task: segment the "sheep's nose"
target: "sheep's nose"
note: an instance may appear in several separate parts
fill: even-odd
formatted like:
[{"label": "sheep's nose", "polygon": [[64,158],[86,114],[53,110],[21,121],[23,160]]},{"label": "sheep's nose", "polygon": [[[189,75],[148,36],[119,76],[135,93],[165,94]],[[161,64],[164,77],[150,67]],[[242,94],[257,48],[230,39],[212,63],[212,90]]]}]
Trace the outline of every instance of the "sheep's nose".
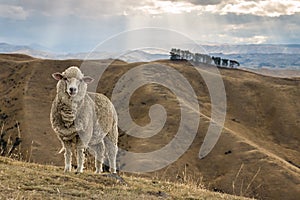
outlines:
[{"label": "sheep's nose", "polygon": [[69,89],[71,93],[75,93],[77,89],[73,87],[72,87]]}]

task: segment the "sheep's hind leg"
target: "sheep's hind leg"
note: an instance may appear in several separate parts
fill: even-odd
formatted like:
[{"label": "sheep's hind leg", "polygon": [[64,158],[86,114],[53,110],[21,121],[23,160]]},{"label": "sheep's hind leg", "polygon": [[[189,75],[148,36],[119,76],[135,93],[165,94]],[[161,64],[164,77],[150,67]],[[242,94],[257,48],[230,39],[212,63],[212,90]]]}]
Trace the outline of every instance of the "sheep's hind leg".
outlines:
[{"label": "sheep's hind leg", "polygon": [[71,170],[72,154],[72,147],[71,142],[67,141],[63,143],[63,144],[65,151],[64,155],[65,161],[65,167],[64,172],[70,172]]},{"label": "sheep's hind leg", "polygon": [[104,144],[103,139],[99,144],[95,145],[94,144],[91,148],[95,153],[95,166],[96,170],[95,173],[99,173],[103,172],[103,167],[104,153],[105,149],[104,148]]},{"label": "sheep's hind leg", "polygon": [[113,142],[106,136],[104,139],[105,147],[109,162],[110,168],[110,172],[112,173],[116,173],[116,160],[118,149],[117,145]]}]

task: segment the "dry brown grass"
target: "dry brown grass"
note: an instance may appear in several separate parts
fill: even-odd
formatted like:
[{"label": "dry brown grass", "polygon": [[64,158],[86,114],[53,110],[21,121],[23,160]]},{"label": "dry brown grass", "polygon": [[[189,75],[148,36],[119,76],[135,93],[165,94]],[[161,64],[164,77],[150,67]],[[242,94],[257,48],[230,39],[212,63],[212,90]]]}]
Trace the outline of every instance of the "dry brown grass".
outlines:
[{"label": "dry brown grass", "polygon": [[22,162],[3,157],[0,157],[0,199],[213,199],[237,199],[247,199],[245,198],[211,192],[194,185],[182,183],[175,183],[164,181],[153,180],[126,175],[121,175],[124,181],[109,176],[101,175],[96,175],[90,171],[80,174],[71,173],[65,174],[62,168],[46,165],[42,165]]}]

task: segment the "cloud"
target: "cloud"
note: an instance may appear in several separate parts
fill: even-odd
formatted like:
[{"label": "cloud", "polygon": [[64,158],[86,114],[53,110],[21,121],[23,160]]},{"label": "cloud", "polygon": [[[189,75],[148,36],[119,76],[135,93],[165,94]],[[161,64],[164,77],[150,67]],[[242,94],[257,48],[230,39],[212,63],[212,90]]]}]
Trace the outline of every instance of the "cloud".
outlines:
[{"label": "cloud", "polygon": [[[284,1],[280,0],[215,0],[211,1],[205,0],[143,0],[139,1],[133,0],[61,0],[1,0],[0,7],[0,27],[5,27],[1,34],[1,41],[11,41],[19,43],[39,43],[65,51],[82,51],[93,47],[93,45],[121,31],[146,27],[160,27],[175,30],[183,33],[195,40],[211,43],[300,43],[300,28],[299,24],[300,18],[299,6],[300,2],[295,0]],[[18,20],[6,20],[9,18]]]},{"label": "cloud", "polygon": [[229,40],[231,44],[261,44],[265,43],[269,40],[269,36],[260,35],[256,35],[249,37],[239,37],[231,36],[224,34],[218,34],[217,37],[219,38],[219,42],[224,43],[228,43]]},{"label": "cloud", "polygon": [[300,13],[300,2],[297,0],[281,1],[283,0],[268,0],[270,1],[263,0],[249,1],[245,0],[243,1],[232,1],[232,3],[224,4],[224,7],[217,6],[216,8],[220,7],[219,11],[218,9],[213,10],[213,12],[222,14],[223,15],[230,13],[241,14],[249,14],[258,16],[277,17],[284,15],[292,15],[298,13]]},{"label": "cloud", "polygon": [[238,15],[245,14],[257,16],[278,17],[284,15],[292,15],[300,12],[300,2],[297,0],[281,1],[283,0],[218,0],[214,0],[210,1],[206,0],[181,0],[177,1],[173,0],[153,0],[152,3],[141,9],[147,12],[147,9],[150,10],[149,14],[174,13],[176,14],[181,13],[196,11],[200,14],[212,13],[216,14],[225,15],[231,13],[237,14]]},{"label": "cloud", "polygon": [[144,5],[140,6],[132,7],[129,10],[130,13],[134,13],[145,14],[155,15],[166,14],[174,14],[189,13],[192,11],[197,10],[197,8],[192,4],[188,2],[182,1],[173,1],[155,0],[151,0],[153,1],[149,1]]},{"label": "cloud", "polygon": [[226,15],[232,13],[238,15],[248,15],[270,17],[278,17],[284,15],[293,15],[300,12],[300,2],[297,0],[281,1],[283,0],[216,0],[211,0],[213,1],[204,0],[145,0],[143,5],[137,5],[139,4],[132,5],[127,13],[136,14],[136,13],[143,14],[157,15],[162,14],[177,14],[194,12],[198,14],[204,14],[211,13],[219,15]]},{"label": "cloud", "polygon": [[[214,5],[219,4],[224,0],[179,0],[180,1],[184,1],[195,5]],[[177,2],[179,1],[178,0],[170,0],[173,2]],[[169,0],[164,0],[167,1],[171,1]]]},{"label": "cloud", "polygon": [[18,6],[10,5],[6,5],[0,4],[0,17],[4,18],[20,20],[24,20],[29,16],[29,12],[23,9],[22,7]]},{"label": "cloud", "polygon": [[197,15],[210,13],[218,15],[226,15],[231,13],[239,15],[245,15],[245,14],[257,16],[276,17],[284,15],[292,15],[300,12],[300,4],[299,0],[291,0],[287,1],[279,0],[144,0],[140,1],[132,0],[88,0],[50,0],[52,1],[42,0],[38,1],[34,0],[10,0],[12,1],[5,0],[9,8],[10,9],[2,8],[1,16],[5,15],[22,19],[27,17],[29,13],[28,12],[37,14],[38,13],[47,16],[75,16],[85,18],[97,19],[106,16],[120,16],[124,15],[128,16],[145,15],[178,14],[195,12]]},{"label": "cloud", "polygon": [[113,1],[109,0],[64,0],[65,1],[58,0],[54,0],[50,1],[44,0],[39,1],[33,0],[20,0],[20,6],[32,11],[34,13],[38,13],[42,14],[46,16],[75,16],[83,18],[88,18],[95,19],[100,18],[104,16],[119,16],[123,15],[128,16],[132,16],[150,14],[148,15],[169,14],[175,14],[191,12],[193,10],[195,10],[195,5],[190,2],[180,1],[150,0],[137,1],[135,0],[117,0]]},{"label": "cloud", "polygon": [[19,5],[27,9],[32,11],[32,13],[45,15],[51,17],[59,16],[57,17],[68,16],[72,16],[82,18],[87,18],[94,19],[101,18],[107,16],[119,16],[126,15],[128,10],[132,10],[132,8],[139,7],[146,5],[151,5],[152,1],[150,0],[143,1],[129,0],[117,0],[113,1],[109,0],[88,0],[90,1],[82,0],[50,0],[52,1],[44,0],[37,1],[35,0],[20,0]]}]

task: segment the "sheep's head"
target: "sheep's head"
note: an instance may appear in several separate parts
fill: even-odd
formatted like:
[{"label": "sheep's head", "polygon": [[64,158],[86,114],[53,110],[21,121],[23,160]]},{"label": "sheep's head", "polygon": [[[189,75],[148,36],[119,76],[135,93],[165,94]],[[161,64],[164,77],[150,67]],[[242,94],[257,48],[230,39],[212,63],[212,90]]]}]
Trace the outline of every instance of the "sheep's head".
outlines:
[{"label": "sheep's head", "polygon": [[87,88],[87,84],[91,83],[94,79],[88,76],[84,76],[83,74],[78,67],[74,66],[72,66],[68,68],[62,73],[57,72],[52,74],[52,75],[54,79],[59,81],[58,86],[58,90],[59,90],[63,89],[65,93],[67,93],[70,97],[74,97],[81,93],[81,94],[85,94]]}]

